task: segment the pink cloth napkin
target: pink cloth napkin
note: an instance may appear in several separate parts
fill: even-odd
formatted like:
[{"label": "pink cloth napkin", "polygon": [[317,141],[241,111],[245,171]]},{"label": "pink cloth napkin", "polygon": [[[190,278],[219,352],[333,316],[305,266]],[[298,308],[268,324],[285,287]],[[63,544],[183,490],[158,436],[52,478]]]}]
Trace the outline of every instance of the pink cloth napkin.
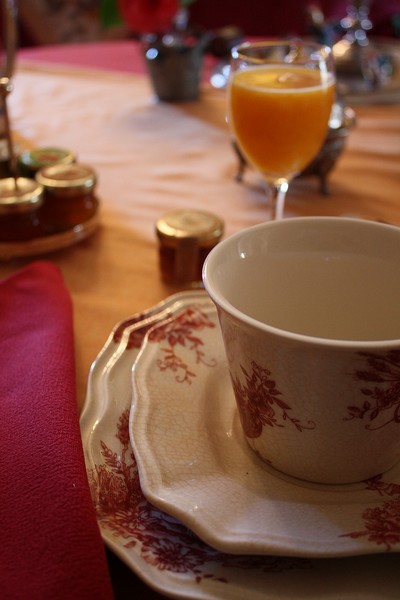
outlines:
[{"label": "pink cloth napkin", "polygon": [[104,548],[97,524],[86,477],[77,411],[71,300],[59,270],[49,262],[36,261],[0,283],[0,598],[20,600],[108,599],[113,597]]}]

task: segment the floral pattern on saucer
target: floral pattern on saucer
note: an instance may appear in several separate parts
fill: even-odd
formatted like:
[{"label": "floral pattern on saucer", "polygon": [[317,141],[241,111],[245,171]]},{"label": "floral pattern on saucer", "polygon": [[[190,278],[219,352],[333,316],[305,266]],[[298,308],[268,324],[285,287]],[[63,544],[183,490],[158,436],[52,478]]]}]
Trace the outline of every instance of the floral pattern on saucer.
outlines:
[{"label": "floral pattern on saucer", "polygon": [[362,537],[366,537],[370,542],[379,545],[383,545],[387,551],[392,550],[396,545],[400,544],[400,484],[392,483],[384,481],[383,475],[379,475],[370,479],[365,482],[366,489],[377,491],[380,496],[385,497],[395,497],[391,500],[386,501],[375,507],[365,509],[362,514],[363,519],[365,526],[364,530],[343,534],[344,537],[350,537],[354,539]]},{"label": "floral pattern on saucer", "polygon": [[387,551],[394,550],[400,543],[400,497],[395,499],[385,502],[377,506],[365,509],[361,514],[365,524],[365,529],[360,531],[354,531],[347,534],[343,534],[343,537],[349,537],[355,539],[363,537],[370,542],[379,546],[383,546]]},{"label": "floral pattern on saucer", "polygon": [[167,321],[160,326],[151,330],[148,336],[148,341],[161,344],[162,350],[162,356],[157,363],[157,367],[161,371],[171,370],[175,375],[175,379],[177,383],[191,383],[192,379],[196,377],[196,373],[188,367],[187,363],[182,359],[179,353],[179,347],[188,349],[195,357],[195,363],[210,366],[215,366],[215,359],[211,358],[207,358],[203,349],[204,345],[200,335],[205,328],[215,328],[215,324],[211,321],[206,313],[196,306],[190,306],[173,319]]},{"label": "floral pattern on saucer", "polygon": [[[135,458],[129,443],[129,410],[125,410],[120,417],[116,429],[116,437],[122,446],[116,452],[101,441],[101,454],[104,461],[88,471],[89,481],[98,519],[102,526],[110,530],[114,536],[119,536],[126,548],[139,545],[141,557],[155,568],[180,573],[192,574],[198,584],[204,579],[214,579],[228,584],[229,578],[228,569],[252,570],[259,568],[266,572],[279,573],[287,570],[311,568],[311,562],[306,559],[296,558],[237,556],[221,553],[203,543],[186,527],[174,519],[162,513],[147,502],[141,490],[139,476]],[[210,565],[211,561],[226,570],[223,576]]]}]

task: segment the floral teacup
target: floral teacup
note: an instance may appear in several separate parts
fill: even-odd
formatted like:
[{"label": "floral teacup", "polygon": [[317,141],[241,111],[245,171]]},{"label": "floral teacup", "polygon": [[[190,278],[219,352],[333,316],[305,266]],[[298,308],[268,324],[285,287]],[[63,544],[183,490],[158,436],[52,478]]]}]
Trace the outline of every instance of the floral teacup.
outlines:
[{"label": "floral teacup", "polygon": [[265,223],[239,232],[223,241],[213,249],[206,260],[203,273],[204,284],[218,311],[233,388],[244,433],[249,444],[270,466],[289,475],[314,482],[335,484],[357,482],[374,476],[391,468],[400,458],[400,229],[393,226],[353,219],[326,217],[305,217]]}]

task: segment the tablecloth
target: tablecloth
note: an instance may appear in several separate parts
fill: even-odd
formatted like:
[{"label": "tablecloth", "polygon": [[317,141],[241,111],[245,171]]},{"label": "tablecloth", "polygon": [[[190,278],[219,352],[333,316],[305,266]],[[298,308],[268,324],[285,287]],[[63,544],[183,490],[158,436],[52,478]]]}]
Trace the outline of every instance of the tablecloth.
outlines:
[{"label": "tablecloth", "polygon": [[[154,225],[157,218],[170,209],[186,207],[212,210],[226,221],[226,235],[272,217],[262,181],[258,175],[248,169],[241,185],[234,180],[237,166],[225,117],[225,94],[205,83],[200,100],[192,103],[168,104],[156,102],[147,74],[112,72],[93,69],[19,61],[13,89],[9,97],[10,114],[18,148],[52,145],[67,147],[75,151],[80,161],[91,164],[97,172],[99,181],[97,191],[101,205],[101,226],[93,237],[73,247],[53,253],[50,258],[61,268],[74,301],[77,362],[78,403],[82,407],[89,368],[116,322],[157,302],[177,289],[161,283]],[[321,195],[316,177],[297,179],[290,188],[287,199],[286,216],[303,215],[351,215],[400,223],[400,105],[356,106],[356,124],[329,180],[329,195]],[[19,259],[0,264],[0,276],[5,276],[30,259]]]}]

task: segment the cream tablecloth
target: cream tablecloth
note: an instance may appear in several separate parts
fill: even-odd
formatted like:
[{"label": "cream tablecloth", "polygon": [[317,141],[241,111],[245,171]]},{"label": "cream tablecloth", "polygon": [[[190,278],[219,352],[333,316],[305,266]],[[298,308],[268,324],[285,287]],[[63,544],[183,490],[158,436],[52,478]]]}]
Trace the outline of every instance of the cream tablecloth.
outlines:
[{"label": "cream tablecloth", "polygon": [[[200,101],[186,104],[163,104],[155,101],[146,75],[33,63],[20,60],[9,102],[13,129],[20,148],[50,145],[67,147],[77,152],[79,161],[92,164],[99,176],[98,193],[101,203],[101,227],[93,237],[73,247],[55,252],[48,257],[61,267],[74,301],[79,406],[83,404],[88,371],[112,328],[118,321],[157,302],[175,290],[160,282],[154,223],[161,214],[171,209],[185,207],[208,209],[225,219],[227,236],[241,228],[270,218],[271,214],[260,178],[249,170],[242,185],[233,180],[237,167],[225,119],[225,94],[205,84]],[[352,215],[400,223],[400,105],[356,106],[357,123],[350,135],[346,149],[329,179],[330,195],[321,196],[316,178],[297,179],[288,193],[286,215]],[[4,276],[26,263],[28,258],[0,264],[0,277]]]}]

